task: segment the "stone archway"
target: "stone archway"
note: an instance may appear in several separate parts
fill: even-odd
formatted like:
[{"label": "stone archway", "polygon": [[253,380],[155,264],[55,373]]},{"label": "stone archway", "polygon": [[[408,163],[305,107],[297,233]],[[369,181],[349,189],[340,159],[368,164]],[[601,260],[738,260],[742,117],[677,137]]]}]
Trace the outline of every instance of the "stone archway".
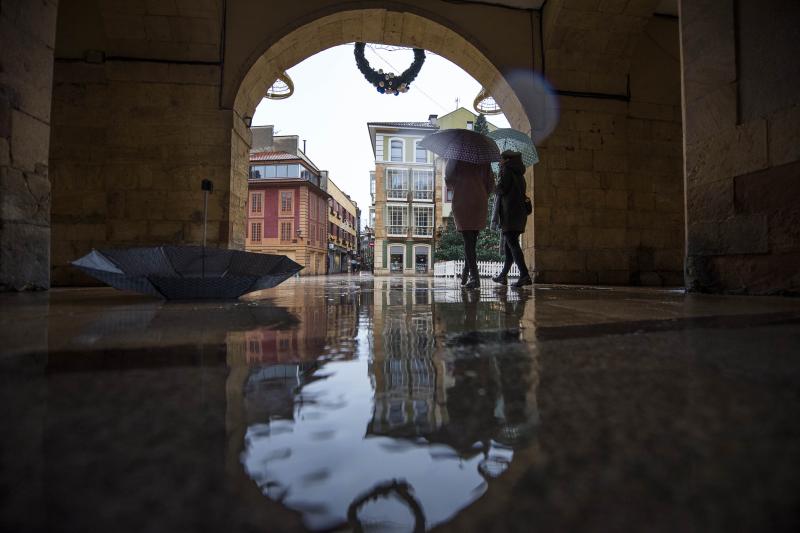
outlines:
[{"label": "stone archway", "polygon": [[[360,41],[423,48],[446,58],[466,71],[487,89],[501,107],[513,128],[530,133],[531,123],[520,99],[500,72],[482,52],[456,31],[428,18],[409,12],[399,12],[381,9],[350,10],[324,16],[303,25],[279,38],[258,57],[243,77],[233,103],[234,112],[231,145],[231,176],[230,195],[231,243],[235,246],[243,246],[246,190],[250,143],[250,134],[242,118],[253,115],[266,90],[281,73],[309,57],[334,46]],[[532,227],[524,247],[532,252]],[[532,186],[530,175],[527,183]]]}]

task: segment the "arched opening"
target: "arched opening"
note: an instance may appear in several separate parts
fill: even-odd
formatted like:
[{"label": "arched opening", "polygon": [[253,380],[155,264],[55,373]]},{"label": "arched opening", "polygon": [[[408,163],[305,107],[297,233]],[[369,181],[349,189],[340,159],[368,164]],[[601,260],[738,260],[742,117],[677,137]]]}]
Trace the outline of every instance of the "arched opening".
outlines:
[{"label": "arched opening", "polygon": [[[407,12],[401,13],[378,9],[341,12],[324,16],[301,26],[275,40],[252,64],[240,82],[233,104],[233,127],[231,143],[231,177],[230,194],[231,246],[244,246],[243,242],[236,241],[245,232],[238,230],[246,225],[244,201],[247,197],[247,172],[252,139],[247,126],[268,89],[284,72],[307,58],[332,47],[358,41],[422,48],[441,56],[462,68],[485,88],[501,108],[512,127],[527,133],[531,132],[531,124],[520,99],[503,76],[487,57],[466,38],[454,30],[423,16]],[[418,269],[428,271],[432,270],[432,254],[417,254],[415,248],[402,262],[408,271]],[[532,227],[525,246],[532,252]],[[527,183],[532,188],[532,170]]]}]

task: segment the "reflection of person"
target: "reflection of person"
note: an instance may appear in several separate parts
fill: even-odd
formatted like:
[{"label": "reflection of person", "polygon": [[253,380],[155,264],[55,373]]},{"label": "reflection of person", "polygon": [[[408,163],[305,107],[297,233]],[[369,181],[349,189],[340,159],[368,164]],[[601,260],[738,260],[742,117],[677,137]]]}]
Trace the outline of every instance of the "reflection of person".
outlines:
[{"label": "reflection of person", "polygon": [[448,160],[445,172],[445,181],[453,190],[452,208],[457,230],[461,233],[464,240],[465,270],[469,277],[464,287],[469,288],[477,288],[480,284],[480,279],[478,271],[476,247],[479,231],[485,227],[488,208],[488,197],[493,185],[490,163],[476,164],[455,160]]},{"label": "reflection of person", "polygon": [[496,189],[498,197],[498,213],[499,223],[503,233],[504,256],[505,260],[503,270],[492,280],[498,283],[507,284],[507,276],[513,262],[517,264],[521,277],[512,286],[521,287],[532,283],[519,242],[519,235],[525,231],[528,214],[525,205],[525,195],[526,185],[524,175],[525,169],[520,152],[508,150],[501,153],[500,176]]}]

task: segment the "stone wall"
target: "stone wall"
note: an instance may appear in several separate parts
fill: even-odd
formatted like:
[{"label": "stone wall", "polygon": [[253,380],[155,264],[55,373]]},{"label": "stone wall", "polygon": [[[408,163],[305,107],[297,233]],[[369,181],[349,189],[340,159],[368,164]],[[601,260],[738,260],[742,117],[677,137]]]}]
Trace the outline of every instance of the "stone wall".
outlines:
[{"label": "stone wall", "polygon": [[56,26],[57,4],[56,0],[3,0],[0,4],[0,290],[42,289],[49,287],[50,197],[50,184],[48,180],[48,147],[50,135],[50,118],[53,59]]},{"label": "stone wall", "polygon": [[53,122],[50,152],[52,195],[52,283],[56,285],[92,282],[67,264],[95,247],[167,244],[200,244],[203,234],[203,194],[200,188],[202,179],[213,180],[215,188],[208,205],[208,242],[213,246],[244,247],[244,220],[241,216],[232,221],[228,214],[235,209],[243,214],[246,195],[247,158],[231,175],[231,147],[244,137],[249,147],[250,133],[241,124],[234,126],[231,111],[219,108],[221,69],[220,51],[221,5],[217,0],[190,2],[103,1],[91,9],[79,3],[65,3],[60,8],[53,99]]},{"label": "stone wall", "polygon": [[200,188],[202,179],[212,179],[215,189],[208,199],[208,243],[227,247],[232,230],[240,238],[236,242],[243,247],[244,227],[229,228],[229,204],[235,201],[243,213],[246,178],[242,180],[243,190],[230,194],[231,112],[218,109],[219,67],[148,62],[110,61],[96,65],[81,62],[57,61],[55,71],[51,152],[52,214],[52,284],[57,285],[89,282],[88,278],[69,266],[69,262],[97,247],[168,244],[200,244],[203,234],[203,193]]},{"label": "stone wall", "polygon": [[[618,50],[625,64],[603,73],[588,63],[602,60],[602,53],[586,54],[583,67],[575,62],[580,55],[569,49],[578,45],[562,38],[558,54],[547,54],[547,69],[555,70],[556,89],[560,91],[560,120],[554,131],[540,147],[541,163],[534,168],[534,202],[536,278],[538,282],[682,286],[682,271],[684,226],[681,160],[680,79],[677,20],[651,16],[640,32],[587,31],[590,46],[598,50]],[[614,82],[613,72],[622,82]]]},{"label": "stone wall", "polygon": [[686,281],[690,290],[763,294],[800,292],[800,124],[800,61],[800,41],[796,28],[800,27],[800,4],[792,0],[766,0],[758,3],[720,0],[701,2],[681,2],[681,48],[683,69],[685,164],[687,203],[687,258]]}]

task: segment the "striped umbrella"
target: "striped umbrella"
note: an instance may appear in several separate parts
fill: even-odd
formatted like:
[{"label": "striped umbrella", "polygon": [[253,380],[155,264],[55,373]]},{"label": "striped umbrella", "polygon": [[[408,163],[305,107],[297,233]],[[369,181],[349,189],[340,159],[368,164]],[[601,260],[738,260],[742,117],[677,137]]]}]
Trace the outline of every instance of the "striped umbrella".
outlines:
[{"label": "striped umbrella", "polygon": [[[497,145],[500,152],[510,149],[521,153],[522,160],[525,166],[530,166],[539,162],[538,154],[531,138],[526,134],[520,131],[510,128],[502,128],[490,132],[488,135]],[[492,167],[495,172],[499,172],[499,165],[493,163]]]},{"label": "striped umbrella", "polygon": [[420,146],[433,152],[445,159],[453,159],[476,164],[491,162],[500,160],[500,152],[496,143],[486,136],[472,130],[462,129],[445,129],[427,136],[420,142]]}]

